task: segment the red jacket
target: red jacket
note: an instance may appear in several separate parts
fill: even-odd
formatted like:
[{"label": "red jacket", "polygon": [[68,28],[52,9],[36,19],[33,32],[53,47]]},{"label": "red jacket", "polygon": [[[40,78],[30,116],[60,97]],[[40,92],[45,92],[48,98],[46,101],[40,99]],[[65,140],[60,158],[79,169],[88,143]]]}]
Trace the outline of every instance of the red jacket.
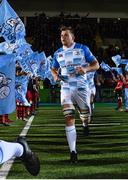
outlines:
[{"label": "red jacket", "polygon": [[117,86],[116,84],[115,90],[122,90],[123,86],[123,81],[119,80],[117,82]]}]

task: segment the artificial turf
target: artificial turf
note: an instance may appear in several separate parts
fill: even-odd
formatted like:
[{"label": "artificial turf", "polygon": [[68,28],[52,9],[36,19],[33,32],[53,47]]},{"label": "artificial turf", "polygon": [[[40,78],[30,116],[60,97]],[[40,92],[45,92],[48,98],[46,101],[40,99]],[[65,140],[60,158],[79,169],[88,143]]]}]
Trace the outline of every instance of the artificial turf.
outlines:
[{"label": "artificial turf", "polygon": [[[15,160],[15,161],[7,178],[12,179],[128,179],[128,113],[124,112],[119,112],[115,110],[115,104],[109,103],[97,103],[95,106],[93,121],[90,125],[90,136],[84,136],[82,130],[81,123],[78,114],[76,113],[77,144],[78,158],[79,159],[78,163],[74,165],[70,164],[69,159],[69,151],[67,143],[65,136],[65,124],[63,115],[60,106],[42,106],[38,108],[38,111],[35,117],[26,137],[29,144],[32,149],[39,157],[41,164],[41,169],[39,175],[35,177],[31,176],[26,170],[23,165],[19,160]],[[7,127],[1,126],[0,137],[5,140],[13,141],[20,133],[26,122],[16,120],[11,126]],[[15,115],[12,115],[12,118],[15,118]]]}]

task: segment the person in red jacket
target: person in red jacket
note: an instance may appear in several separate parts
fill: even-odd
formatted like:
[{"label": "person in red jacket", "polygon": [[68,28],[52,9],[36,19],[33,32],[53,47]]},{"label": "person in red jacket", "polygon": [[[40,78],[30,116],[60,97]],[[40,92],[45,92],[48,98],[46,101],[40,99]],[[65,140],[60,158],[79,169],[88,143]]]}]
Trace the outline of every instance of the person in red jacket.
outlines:
[{"label": "person in red jacket", "polygon": [[119,111],[123,111],[122,107],[123,103],[123,91],[124,79],[123,74],[117,74],[117,79],[114,74],[112,74],[113,76],[113,80],[117,83],[115,88],[114,91],[115,92],[115,96],[117,99],[117,108],[115,108]]}]

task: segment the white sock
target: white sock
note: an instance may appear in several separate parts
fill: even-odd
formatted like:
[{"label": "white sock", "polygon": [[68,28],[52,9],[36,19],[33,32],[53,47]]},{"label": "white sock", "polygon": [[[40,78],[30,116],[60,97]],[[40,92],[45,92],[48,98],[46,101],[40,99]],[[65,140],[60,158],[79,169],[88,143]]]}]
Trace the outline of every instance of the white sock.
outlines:
[{"label": "white sock", "polygon": [[67,126],[65,127],[67,139],[70,151],[70,152],[75,151],[76,153],[76,129],[74,125],[72,126]]},{"label": "white sock", "polygon": [[0,164],[1,164],[9,160],[14,157],[18,157],[22,156],[23,152],[23,147],[22,145],[18,143],[8,142],[1,140],[0,143]]},{"label": "white sock", "polygon": [[81,124],[84,126],[82,127],[87,127],[89,125],[85,123]]}]

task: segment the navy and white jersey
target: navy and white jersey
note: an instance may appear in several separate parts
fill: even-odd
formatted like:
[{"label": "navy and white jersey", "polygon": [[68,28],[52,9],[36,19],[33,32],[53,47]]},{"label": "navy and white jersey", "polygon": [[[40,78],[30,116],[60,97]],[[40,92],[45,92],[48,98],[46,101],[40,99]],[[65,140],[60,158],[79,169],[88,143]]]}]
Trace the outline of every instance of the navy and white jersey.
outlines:
[{"label": "navy and white jersey", "polygon": [[52,63],[52,67],[56,69],[61,69],[61,75],[66,77],[68,79],[67,82],[61,82],[62,84],[62,86],[66,86],[66,87],[70,86],[79,87],[84,87],[86,80],[87,79],[86,74],[82,75],[81,75],[76,72],[76,67],[85,67],[88,63],[92,63],[96,58],[95,57],[91,52],[87,46],[80,44],[76,43],[75,42],[73,46],[72,44],[72,47],[65,49],[63,47],[57,50],[54,55]]}]

